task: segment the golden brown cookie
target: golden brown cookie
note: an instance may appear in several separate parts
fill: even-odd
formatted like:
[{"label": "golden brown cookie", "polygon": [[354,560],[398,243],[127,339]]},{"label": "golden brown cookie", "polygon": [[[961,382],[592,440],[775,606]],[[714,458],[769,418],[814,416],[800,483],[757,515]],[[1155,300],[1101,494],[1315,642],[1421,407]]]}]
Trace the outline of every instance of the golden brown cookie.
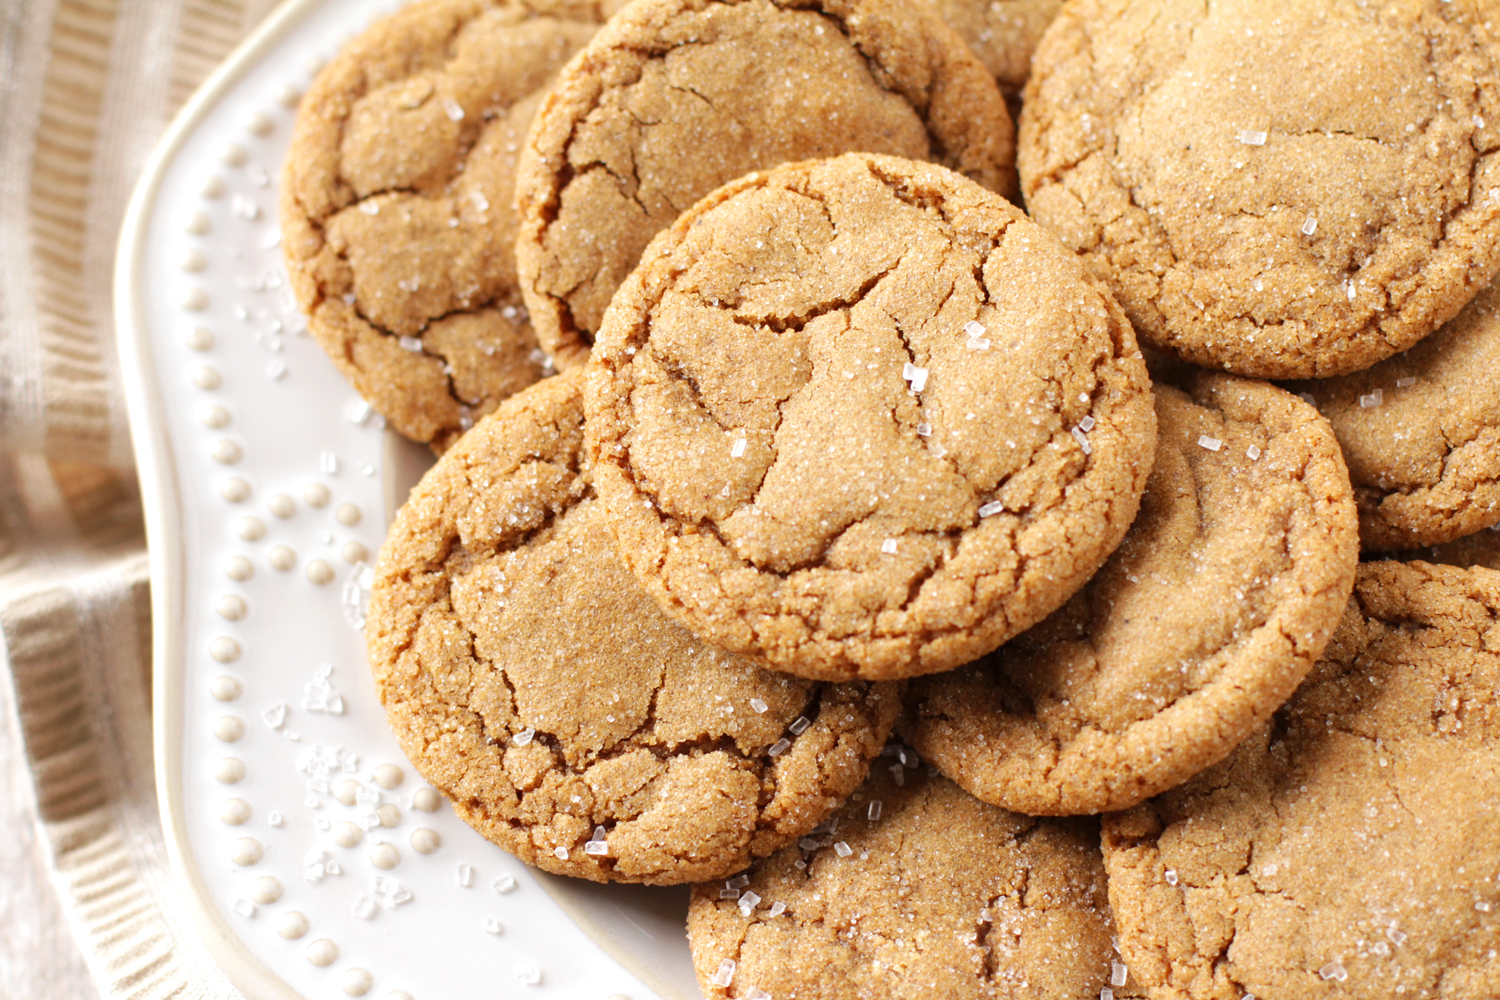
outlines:
[{"label": "golden brown cookie", "polygon": [[1360,512],[1362,542],[1366,549],[1393,550],[1444,543],[1500,522],[1500,287],[1491,286],[1469,303],[1460,314],[1433,335],[1364,372],[1333,379],[1297,381],[1287,387],[1309,396],[1332,423],[1350,468]]},{"label": "golden brown cookie", "polygon": [[1500,49],[1494,0],[1413,0],[1375,5],[1342,0],[1191,2],[1186,0],[1082,0],[1065,6],[1036,49],[1018,145],[1024,195],[1034,218],[1087,258],[1118,296],[1142,341],[1215,369],[1271,378],[1325,377],[1359,370],[1413,344],[1451,318],[1500,270]]},{"label": "golden brown cookie", "polygon": [[918,750],[968,791],[999,806],[1038,815],[1098,813],[1131,807],[1222,759],[1289,697],[1322,652],[1348,601],[1359,553],[1355,510],[1347,472],[1329,425],[1310,405],[1265,382],[1205,373],[1189,383],[1192,395],[1157,385],[1158,451],[1139,514],[1117,551],[1082,591],[1042,623],[970,666],[916,683],[906,701],[915,708],[902,733]]},{"label": "golden brown cookie", "polygon": [[583,362],[611,298],[653,236],[708,192],[754,169],[859,149],[936,160],[1005,195],[1015,193],[1013,125],[994,80],[963,43],[926,6],[903,0],[638,0],[612,22],[564,71],[529,135],[516,185],[521,220],[517,250],[523,292],[542,344],[562,368]]},{"label": "golden brown cookie", "polygon": [[596,485],[614,521],[626,561],[665,609],[711,641],[807,677],[885,679],[950,669],[981,655],[1051,612],[1085,582],[1118,542],[1134,516],[1153,456],[1155,424],[1145,366],[1120,309],[1073,255],[1004,200],[943,167],[869,154],[851,154],[751,175],[712,194],[657,239],[611,305],[590,365],[586,400]]},{"label": "golden brown cookie", "polygon": [[516,158],[547,81],[622,0],[424,0],[376,23],[353,41],[322,71],[301,104],[282,180],[281,211],[285,255],[294,290],[317,340],[360,394],[406,436],[442,448],[501,400],[547,372],[516,285],[513,197]]},{"label": "golden brown cookie", "polygon": [[1401,998],[1492,1000],[1500,990],[1500,752],[1500,572],[1382,561],[1363,565],[1343,622],[1313,672],[1285,707],[1223,763],[1132,811],[1105,816],[1104,841],[1110,896],[1129,968],[1155,999],[1394,1000]]},{"label": "golden brown cookie", "polygon": [[940,16],[971,48],[997,80],[1003,92],[1008,95],[1018,94],[1029,76],[1032,53],[1045,29],[1055,17],[1063,0],[931,0]]},{"label": "golden brown cookie", "polygon": [[545,380],[507,401],[449,450],[413,492],[392,526],[377,567],[366,633],[377,688],[401,746],[425,777],[446,795],[464,821],[523,860],[552,872],[592,879],[664,884],[723,877],[807,833],[858,785],[893,724],[899,694],[893,685],[811,683],[768,671],[702,643],[661,614],[623,566],[581,463],[581,373]]},{"label": "golden brown cookie", "polygon": [[1500,570],[1500,525],[1450,542],[1413,551],[1393,555],[1408,560],[1416,559],[1462,567],[1479,566]]},{"label": "golden brown cookie", "polygon": [[708,1000],[794,997],[803,1000],[1097,1000],[1102,996],[1139,996],[1113,948],[1103,869],[1094,821],[1026,818],[982,803],[942,777],[928,777],[887,758],[873,767],[870,779],[819,833],[764,859],[733,881],[694,886],[687,931],[698,979]]}]

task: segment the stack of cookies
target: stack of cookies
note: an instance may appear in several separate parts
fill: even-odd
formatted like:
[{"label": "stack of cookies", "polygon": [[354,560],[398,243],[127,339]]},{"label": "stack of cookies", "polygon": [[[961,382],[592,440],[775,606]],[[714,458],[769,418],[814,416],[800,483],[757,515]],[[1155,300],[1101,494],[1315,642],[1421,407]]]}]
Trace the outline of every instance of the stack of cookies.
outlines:
[{"label": "stack of cookies", "polygon": [[392,726],[415,765],[478,831],[531,865],[583,879],[695,885],[688,932],[705,995],[738,998],[948,997],[1493,1000],[1500,989],[1500,598],[1500,303],[1488,289],[1500,263],[1500,2],[1468,0],[1264,4],[1056,0],[422,0],[354,40],[305,99],[282,190],[288,264],[313,332],[361,393],[399,429],[442,455],[397,517],[381,554],[367,627],[371,665]]}]

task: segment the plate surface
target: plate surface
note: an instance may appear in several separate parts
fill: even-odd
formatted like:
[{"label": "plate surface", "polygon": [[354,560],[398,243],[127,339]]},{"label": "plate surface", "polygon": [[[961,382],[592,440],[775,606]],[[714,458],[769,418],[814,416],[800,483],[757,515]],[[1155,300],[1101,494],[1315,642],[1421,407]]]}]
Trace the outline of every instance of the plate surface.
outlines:
[{"label": "plate surface", "polygon": [[179,116],[146,171],[125,221],[116,280],[117,319],[152,558],[158,787],[174,866],[205,942],[237,986],[252,999],[362,995],[422,1000],[546,996],[680,1000],[698,996],[684,935],[687,890],[593,885],[539,874],[479,837],[429,792],[388,731],[368,674],[359,627],[371,563],[395,508],[431,456],[397,437],[357,398],[309,336],[286,281],[276,216],[278,177],[301,91],[343,41],[394,5],[363,0],[296,0],[282,7],[205,85]]}]

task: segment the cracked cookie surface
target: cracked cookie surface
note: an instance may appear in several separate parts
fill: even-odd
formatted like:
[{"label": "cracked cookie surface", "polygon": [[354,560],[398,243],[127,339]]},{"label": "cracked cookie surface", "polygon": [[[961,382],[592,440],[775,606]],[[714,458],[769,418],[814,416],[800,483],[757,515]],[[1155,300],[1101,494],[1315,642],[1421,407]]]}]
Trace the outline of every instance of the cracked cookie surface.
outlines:
[{"label": "cracked cookie surface", "polygon": [[1269,378],[1324,377],[1357,371],[1410,346],[1452,317],[1500,270],[1500,54],[1493,2],[1422,0],[1385,4],[1299,0],[1269,7],[1254,0],[1207,4],[1185,0],[1085,0],[1067,5],[1039,44],[1025,94],[1018,153],[1024,194],[1032,216],[1088,259],[1119,296],[1142,341],[1206,366]]},{"label": "cracked cookie surface", "polygon": [[1121,998],[1139,996],[1112,951],[1111,925],[1095,820],[1029,818],[982,803],[945,779],[882,757],[866,783],[836,815],[834,828],[766,858],[730,884],[738,898],[723,899],[724,882],[694,886],[687,931],[699,982],[709,1000],[763,995],[821,1000],[1032,1000],[1096,1000],[1107,986]]},{"label": "cracked cookie surface", "polygon": [[1098,813],[1132,807],[1222,759],[1289,697],[1325,648],[1346,607],[1359,554],[1355,511],[1347,473],[1331,429],[1310,405],[1265,382],[1205,373],[1186,383],[1192,395],[1158,384],[1155,391],[1159,433],[1156,459],[1136,521],[1108,562],[1077,595],[1048,619],[971,666],[915,682],[906,699],[914,714],[903,725],[903,737],[968,791],[1002,807],[1037,815]]},{"label": "cracked cookie surface", "polygon": [[1003,92],[1008,95],[1018,95],[1029,76],[1032,54],[1041,36],[1062,6],[1062,0],[930,0],[944,22],[954,29],[996,78]]},{"label": "cracked cookie surface", "polygon": [[523,291],[541,344],[564,369],[585,360],[608,303],[653,236],[710,191],[757,168],[858,150],[936,160],[1007,196],[1015,193],[1013,126],[995,81],[958,37],[924,5],[901,0],[639,0],[611,22],[561,75],[528,138],[516,186],[522,223],[516,246]]},{"label": "cracked cookie surface", "polygon": [[1359,373],[1338,378],[1290,383],[1292,391],[1309,394],[1334,426],[1349,466],[1360,511],[1362,542],[1366,549],[1392,550],[1442,544],[1500,522],[1500,336],[1500,288],[1492,285],[1468,304],[1452,321],[1408,350]]},{"label": "cracked cookie surface", "polygon": [[316,80],[301,104],[283,175],[280,207],[285,255],[295,294],[316,339],[356,390],[406,436],[441,449],[499,401],[548,373],[515,283],[513,194],[517,156],[547,81],[624,0],[425,0],[378,22],[347,45]]},{"label": "cracked cookie surface", "polygon": [[423,479],[393,524],[377,568],[366,631],[372,669],[392,728],[409,758],[472,827],[524,861],[555,873],[591,879],[667,884],[723,877],[807,833],[859,784],[900,708],[894,684],[817,684],[771,672],[703,643],[663,616],[621,563],[582,464],[581,372],[542,381],[505,402],[456,444]]},{"label": "cracked cookie surface", "polygon": [[614,522],[625,559],[665,609],[711,641],[807,677],[885,679],[949,669],[971,660],[1044,617],[1081,586],[1119,542],[1135,513],[1154,453],[1155,422],[1145,365],[1116,303],[1073,255],[1001,198],[938,166],[866,154],[790,165],[725,186],[664,232],[614,300],[589,366],[587,430],[598,489]]},{"label": "cracked cookie surface", "polygon": [[1246,994],[1289,1000],[1336,997],[1382,1000],[1405,996],[1473,1000],[1500,996],[1500,966],[1492,959],[1500,938],[1500,704],[1500,572],[1383,561],[1361,565],[1352,600],[1324,655],[1292,699],[1225,761],[1138,808],[1105,817],[1103,841],[1112,903],[1127,964],[1154,999],[1241,1000]]}]

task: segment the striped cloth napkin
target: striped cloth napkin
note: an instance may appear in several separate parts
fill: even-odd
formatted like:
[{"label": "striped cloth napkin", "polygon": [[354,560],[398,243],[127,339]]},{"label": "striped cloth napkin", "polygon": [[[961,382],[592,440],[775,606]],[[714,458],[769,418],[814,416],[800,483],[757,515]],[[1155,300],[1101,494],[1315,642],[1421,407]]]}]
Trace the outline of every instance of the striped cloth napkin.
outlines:
[{"label": "striped cloth napkin", "polygon": [[239,996],[206,955],[178,910],[156,805],[151,744],[149,589],[144,537],[112,322],[111,284],[118,228],[135,179],[175,111],[200,82],[271,9],[274,0],[0,0],[0,665],[0,817],[8,834],[0,846],[0,990],[16,997],[224,998]]}]

